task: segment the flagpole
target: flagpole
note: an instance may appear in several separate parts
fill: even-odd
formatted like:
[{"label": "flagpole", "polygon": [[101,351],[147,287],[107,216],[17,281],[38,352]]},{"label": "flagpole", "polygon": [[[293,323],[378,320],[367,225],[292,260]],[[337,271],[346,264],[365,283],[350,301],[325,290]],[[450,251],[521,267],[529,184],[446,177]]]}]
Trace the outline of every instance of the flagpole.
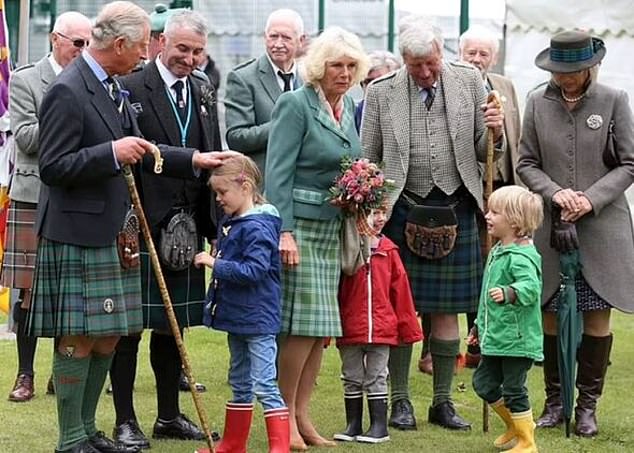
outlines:
[{"label": "flagpole", "polygon": [[20,0],[19,13],[18,51],[16,62],[17,64],[22,65],[29,63],[29,22],[30,0]]}]

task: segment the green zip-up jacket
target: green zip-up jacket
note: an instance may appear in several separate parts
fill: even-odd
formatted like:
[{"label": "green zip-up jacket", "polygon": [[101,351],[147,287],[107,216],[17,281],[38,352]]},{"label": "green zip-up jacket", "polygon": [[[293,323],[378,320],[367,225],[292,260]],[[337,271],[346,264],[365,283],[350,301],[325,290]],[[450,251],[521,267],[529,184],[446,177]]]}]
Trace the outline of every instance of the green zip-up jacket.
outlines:
[{"label": "green zip-up jacket", "polygon": [[[543,361],[543,336],[541,310],[540,305],[542,288],[541,257],[534,245],[524,245],[512,244],[504,246],[498,243],[490,250],[484,275],[477,318],[476,322],[482,355],[524,357]],[[514,290],[516,297],[515,303],[504,302],[500,304],[493,301],[489,295],[489,289],[500,286],[507,295],[509,286]]]}]

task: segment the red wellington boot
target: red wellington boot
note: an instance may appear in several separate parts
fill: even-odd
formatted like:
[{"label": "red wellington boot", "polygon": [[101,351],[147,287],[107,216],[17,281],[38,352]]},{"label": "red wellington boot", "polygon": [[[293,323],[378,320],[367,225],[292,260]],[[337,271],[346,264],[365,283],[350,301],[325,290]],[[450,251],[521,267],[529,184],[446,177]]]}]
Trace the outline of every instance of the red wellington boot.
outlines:
[{"label": "red wellington boot", "polygon": [[290,450],[290,438],[289,413],[287,408],[280,408],[276,409],[271,409],[264,412],[269,444],[269,453],[288,453]]},{"label": "red wellington boot", "polygon": [[[251,403],[235,403],[227,402],[226,409],[224,432],[220,442],[216,445],[214,449],[216,453],[246,453],[246,450],[252,418],[254,405]],[[196,453],[209,453],[209,448],[201,448],[196,450]]]}]

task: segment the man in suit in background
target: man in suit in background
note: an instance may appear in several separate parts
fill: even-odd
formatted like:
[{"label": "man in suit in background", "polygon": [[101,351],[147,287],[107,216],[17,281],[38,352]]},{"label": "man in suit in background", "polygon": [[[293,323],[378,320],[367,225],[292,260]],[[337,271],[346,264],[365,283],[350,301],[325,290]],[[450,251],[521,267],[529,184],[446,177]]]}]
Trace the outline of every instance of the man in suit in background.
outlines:
[{"label": "man in suit in background", "polygon": [[37,342],[36,338],[25,335],[26,314],[30,305],[37,240],[33,227],[35,220],[40,188],[38,165],[39,133],[39,111],[43,96],[49,85],[65,67],[81,54],[82,49],[89,43],[92,25],[89,19],[80,13],[70,11],[60,15],[56,20],[50,38],[53,52],[32,65],[23,66],[12,73],[9,93],[11,129],[14,135],[15,151],[15,164],[10,191],[11,204],[9,209],[5,250],[2,266],[2,286],[19,289],[19,297],[14,307],[13,312],[16,329],[16,342],[18,354],[18,375],[13,389],[9,396],[10,401],[21,402],[30,400],[34,396],[33,365]]},{"label": "man in suit in background", "polygon": [[[136,111],[139,128],[146,139],[179,147],[195,148],[208,151],[221,148],[220,135],[214,105],[216,99],[214,87],[191,75],[206,45],[208,30],[205,19],[198,13],[188,10],[180,10],[171,14],[159,39],[160,51],[156,59],[146,64],[143,69],[123,78],[122,82],[130,94],[130,100]],[[155,375],[158,407],[158,416],[153,431],[153,437],[189,440],[200,440],[204,438],[202,431],[179,410],[178,384],[182,364],[175,339],[170,331],[157,282],[152,270],[148,254],[142,246],[141,263],[144,327],[153,329],[150,341],[150,362]],[[213,202],[206,184],[209,174],[203,171],[196,179],[164,178],[142,168],[137,175],[137,182],[153,237],[160,251],[164,251],[162,231],[169,231],[170,224],[184,215],[191,219],[196,231],[192,232],[192,241],[196,242],[195,250],[202,250],[204,237],[210,242],[215,236],[215,227],[210,210]],[[139,427],[133,405],[133,392],[140,335],[122,337],[118,344],[111,371],[113,394],[117,417],[114,438],[122,443],[146,448],[150,445]],[[181,329],[202,324],[202,310],[205,294],[205,269],[194,267],[193,262],[173,263],[162,256],[163,273]]]},{"label": "man in suit in background", "polygon": [[[142,163],[153,167],[153,159],[144,155],[154,150],[154,145],[141,138],[132,107],[115,76],[128,73],[147,56],[150,28],[148,14],[131,2],[115,1],[104,6],[96,18],[89,47],[65,69],[47,91],[41,104],[39,163],[41,186],[36,227],[39,238],[32,302],[28,316],[28,333],[34,336],[55,337],[57,346],[53,362],[59,431],[57,451],[82,453],[138,451],[113,442],[95,427],[96,408],[119,336],[139,333],[143,328],[139,265],[135,260],[133,234],[119,256],[117,240],[131,207],[130,195],[122,173],[122,166]],[[165,176],[195,177],[199,169],[221,165],[223,157],[222,153],[201,153],[194,149],[176,149],[161,145]]]},{"label": "man in suit in background", "polygon": [[[515,89],[511,80],[501,75],[489,72],[497,62],[499,47],[499,41],[495,34],[485,27],[478,25],[473,25],[460,36],[459,43],[459,56],[461,61],[474,65],[480,72],[485,88],[489,93],[492,89],[498,91],[502,99],[504,108],[504,129],[507,145],[507,151],[494,163],[493,172],[493,178],[494,190],[505,185],[521,184],[515,172],[519,157],[518,150],[521,123],[517,97]],[[465,365],[470,368],[477,368],[480,361],[480,346],[468,345],[465,361]],[[484,217],[480,215],[478,219],[481,244],[485,244],[487,232]],[[477,313],[467,313],[468,331],[473,327]],[[481,164],[483,175],[486,176],[485,165]],[[483,257],[485,260],[488,250],[483,249]]]},{"label": "man in suit in background", "polygon": [[[460,347],[457,313],[473,311],[477,308],[482,274],[482,262],[475,213],[482,208],[482,181],[476,161],[486,161],[488,133],[493,133],[498,158],[503,148],[503,116],[493,103],[486,104],[486,94],[479,74],[472,66],[461,63],[444,63],[443,58],[444,42],[440,30],[422,16],[407,16],[400,22],[399,45],[405,67],[371,84],[367,89],[361,132],[361,139],[365,155],[372,161],[385,163],[385,176],[395,181],[395,189],[390,194],[389,206],[390,218],[383,231],[398,245],[409,276],[417,310],[431,316],[430,348],[433,364],[433,401],[428,411],[428,421],[448,429],[467,430],[471,426],[457,414],[451,400],[452,383],[455,359]],[[407,241],[404,232],[409,213],[415,204],[443,208],[449,223],[458,226],[454,246],[431,250],[416,247],[416,241]],[[416,429],[416,423],[412,406],[409,400],[408,378],[412,348],[405,346],[391,348],[389,366],[390,370],[392,410],[389,425],[403,429]]]},{"label": "man in suit in background", "polygon": [[267,20],[264,34],[266,50],[265,54],[256,59],[250,60],[236,67],[228,74],[225,100],[226,138],[229,148],[245,153],[253,159],[264,175],[265,155],[269,133],[272,108],[282,92],[292,90],[302,85],[295,57],[302,47],[305,38],[303,20],[296,11],[288,9],[279,9],[270,14]]}]

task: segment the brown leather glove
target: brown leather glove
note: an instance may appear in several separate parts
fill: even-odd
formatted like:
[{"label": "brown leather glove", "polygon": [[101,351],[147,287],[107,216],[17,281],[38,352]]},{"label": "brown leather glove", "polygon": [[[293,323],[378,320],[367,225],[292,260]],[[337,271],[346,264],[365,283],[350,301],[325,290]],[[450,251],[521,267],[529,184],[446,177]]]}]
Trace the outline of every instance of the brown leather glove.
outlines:
[{"label": "brown leather glove", "polygon": [[551,227],[550,246],[562,253],[568,252],[579,248],[579,245],[575,223],[567,222],[561,219],[561,207],[553,202],[551,210]]}]

